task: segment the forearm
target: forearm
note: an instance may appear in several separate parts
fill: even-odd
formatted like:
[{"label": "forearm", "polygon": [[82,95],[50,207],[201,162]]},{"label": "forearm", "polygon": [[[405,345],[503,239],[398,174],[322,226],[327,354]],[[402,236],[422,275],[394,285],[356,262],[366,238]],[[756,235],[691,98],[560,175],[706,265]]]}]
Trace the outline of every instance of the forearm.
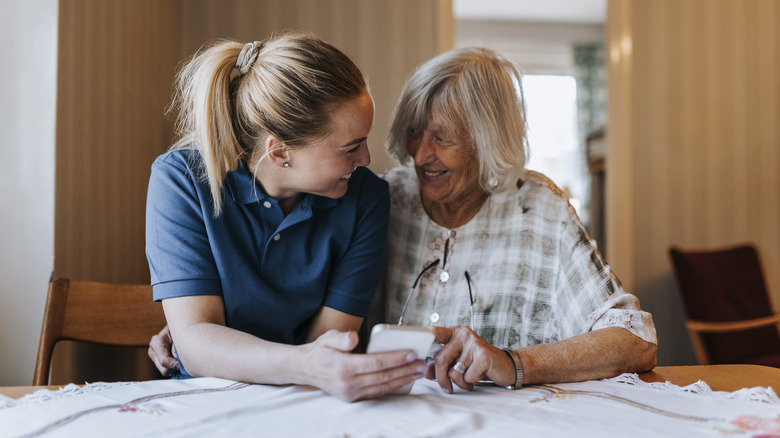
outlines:
[{"label": "forearm", "polygon": [[523,369],[525,384],[538,383],[554,383],[578,381],[611,377],[627,372],[640,372],[650,370],[655,366],[657,346],[642,339],[622,328],[612,327],[586,333],[563,341],[526,347],[515,350],[519,356]]},{"label": "forearm", "polygon": [[306,375],[301,368],[310,362],[303,359],[308,350],[303,346],[293,346],[269,342],[253,335],[230,328],[225,326],[224,307],[220,296],[193,296],[168,299],[162,300],[163,307],[177,353],[185,369],[193,376],[203,376],[218,377],[255,383],[281,384],[288,383],[310,383],[299,381],[301,375]]},{"label": "forearm", "polygon": [[[186,370],[194,376],[211,376],[254,383],[277,384],[301,384],[312,385],[347,401],[376,397],[394,391],[410,382],[425,369],[425,364],[409,351],[402,350],[368,355],[350,354],[358,344],[357,332],[331,329],[320,335],[313,342],[296,346],[272,343],[250,334],[226,327],[221,297],[204,295],[166,299],[162,303],[177,352]],[[319,314],[316,332],[326,328],[330,321],[335,328],[359,326],[361,318],[347,317],[340,321],[336,312],[330,310]]]},{"label": "forearm", "polygon": [[278,384],[310,384],[301,380],[308,374],[300,367],[307,362],[302,358],[306,353],[306,347],[287,345],[265,341],[252,335],[217,324],[203,322],[188,326],[185,330],[173,331],[173,336],[179,357],[187,371],[194,376],[208,376],[255,383]]}]

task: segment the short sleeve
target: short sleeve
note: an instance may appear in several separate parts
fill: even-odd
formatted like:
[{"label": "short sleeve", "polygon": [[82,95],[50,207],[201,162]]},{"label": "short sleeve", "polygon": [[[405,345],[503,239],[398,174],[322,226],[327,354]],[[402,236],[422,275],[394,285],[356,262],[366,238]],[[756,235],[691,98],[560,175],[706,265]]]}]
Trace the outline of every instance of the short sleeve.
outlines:
[{"label": "short sleeve", "polygon": [[146,248],[155,300],[190,295],[219,295],[221,291],[219,276],[209,243],[204,216],[212,213],[211,200],[203,195],[208,193],[198,179],[188,160],[189,154],[180,153],[176,154],[168,153],[159,157],[153,164],[147,195],[146,216]]},{"label": "short sleeve", "polygon": [[560,300],[558,304],[563,310],[562,320],[568,332],[565,337],[569,337],[589,331],[610,327],[621,327],[648,342],[657,343],[655,327],[650,313],[641,310],[636,296],[625,292],[620,282],[598,252],[595,241],[591,240],[573,209],[569,205],[568,220],[564,221],[561,241]]}]

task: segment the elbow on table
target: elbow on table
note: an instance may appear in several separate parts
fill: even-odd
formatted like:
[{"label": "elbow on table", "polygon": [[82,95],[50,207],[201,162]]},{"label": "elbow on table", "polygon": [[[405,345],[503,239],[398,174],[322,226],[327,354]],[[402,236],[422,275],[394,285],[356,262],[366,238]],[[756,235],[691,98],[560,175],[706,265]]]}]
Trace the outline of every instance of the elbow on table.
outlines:
[{"label": "elbow on table", "polygon": [[657,344],[647,341],[632,333],[625,332],[621,332],[623,341],[617,344],[619,354],[614,362],[615,368],[611,370],[615,376],[624,373],[639,373],[652,370],[657,364]]},{"label": "elbow on table", "polygon": [[640,354],[635,355],[636,361],[633,372],[644,372],[652,370],[657,364],[657,344],[656,344],[642,340],[643,345]]}]

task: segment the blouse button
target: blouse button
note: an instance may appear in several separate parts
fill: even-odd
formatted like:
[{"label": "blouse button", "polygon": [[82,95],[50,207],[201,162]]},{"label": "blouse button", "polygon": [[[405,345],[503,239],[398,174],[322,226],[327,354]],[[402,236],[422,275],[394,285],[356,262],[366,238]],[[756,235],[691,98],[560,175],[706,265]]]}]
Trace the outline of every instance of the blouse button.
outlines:
[{"label": "blouse button", "polygon": [[430,321],[433,323],[439,322],[440,316],[437,312],[433,312],[430,316]]},{"label": "blouse button", "polygon": [[448,272],[446,271],[445,271],[440,274],[440,279],[442,283],[446,283],[449,280],[450,276]]},{"label": "blouse button", "polygon": [[268,201],[265,201],[263,204],[263,206],[267,208],[271,208],[272,204]]},{"label": "blouse button", "polygon": [[448,237],[450,238],[454,238],[456,235],[456,231],[454,230],[449,230],[448,233]]},{"label": "blouse button", "polygon": [[281,237],[280,234],[277,234],[273,236],[273,240],[278,241],[279,241]]}]

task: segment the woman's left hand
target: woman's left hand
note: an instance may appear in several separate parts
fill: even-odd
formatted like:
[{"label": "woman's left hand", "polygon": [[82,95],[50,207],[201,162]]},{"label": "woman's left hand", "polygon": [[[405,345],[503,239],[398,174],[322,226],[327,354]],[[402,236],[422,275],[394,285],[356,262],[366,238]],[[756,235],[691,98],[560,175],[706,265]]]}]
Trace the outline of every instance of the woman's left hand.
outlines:
[{"label": "woman's left hand", "polygon": [[[473,390],[475,383],[481,380],[489,380],[498,385],[505,386],[513,384],[516,378],[514,363],[504,351],[490,344],[480,337],[472,329],[461,327],[454,327],[450,328],[434,327],[437,342],[445,345],[434,357],[434,362],[429,364],[425,374],[426,378],[437,381],[443,390],[448,393],[452,393],[452,383],[466,390]],[[459,361],[466,367],[463,373],[453,368]]]}]

